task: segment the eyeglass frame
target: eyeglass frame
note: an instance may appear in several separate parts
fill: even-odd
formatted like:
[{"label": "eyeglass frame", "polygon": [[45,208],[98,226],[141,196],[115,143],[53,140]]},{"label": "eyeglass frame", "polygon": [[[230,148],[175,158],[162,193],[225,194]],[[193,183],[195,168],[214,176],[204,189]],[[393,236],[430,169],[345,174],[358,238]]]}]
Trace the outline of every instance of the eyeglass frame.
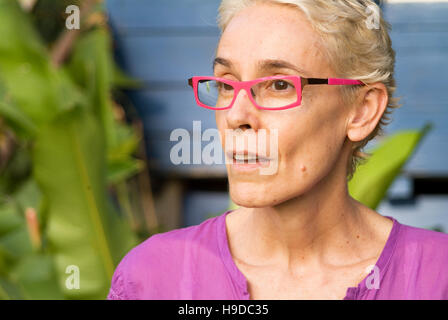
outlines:
[{"label": "eyeglass frame", "polygon": [[[289,76],[277,75],[279,76],[269,76],[247,81],[237,81],[216,77],[208,76],[195,76],[188,79],[188,84],[193,88],[196,102],[199,106],[212,110],[226,110],[232,108],[241,89],[245,89],[250,100],[255,107],[262,110],[283,110],[293,108],[301,105],[302,95],[303,88],[307,85],[320,85],[324,84],[329,85],[365,85],[365,83],[359,80],[336,78],[307,78],[295,75]],[[294,83],[297,93],[297,101],[286,106],[271,108],[259,106],[256,102],[251,92],[252,86],[258,83],[269,80],[282,80],[280,79],[290,80]],[[229,106],[220,108],[212,107],[205,105],[199,100],[198,83],[203,80],[219,81],[232,86],[235,91],[233,98]]]}]

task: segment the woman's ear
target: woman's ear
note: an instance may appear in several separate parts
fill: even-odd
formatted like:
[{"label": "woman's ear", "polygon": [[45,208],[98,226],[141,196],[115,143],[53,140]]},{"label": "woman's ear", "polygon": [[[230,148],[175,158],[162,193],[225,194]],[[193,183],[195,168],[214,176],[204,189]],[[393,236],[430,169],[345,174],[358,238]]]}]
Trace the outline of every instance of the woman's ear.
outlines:
[{"label": "woman's ear", "polygon": [[360,95],[353,106],[347,125],[347,135],[350,140],[354,142],[363,140],[365,138],[374,130],[381,118],[388,104],[388,95],[386,86],[382,83],[378,82],[379,83],[370,84],[366,87],[361,89]]}]

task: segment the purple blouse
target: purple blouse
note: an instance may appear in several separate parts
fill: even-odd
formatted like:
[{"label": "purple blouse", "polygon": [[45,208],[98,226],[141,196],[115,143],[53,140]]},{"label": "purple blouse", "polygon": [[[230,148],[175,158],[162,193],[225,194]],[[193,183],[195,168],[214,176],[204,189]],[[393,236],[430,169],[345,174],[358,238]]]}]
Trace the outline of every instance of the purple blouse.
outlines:
[{"label": "purple blouse", "polygon": [[[107,299],[151,299],[166,300],[183,299],[200,300],[210,299],[249,300],[246,278],[233,261],[228,244],[225,219],[230,210],[218,216],[207,220],[198,225],[153,235],[130,251],[119,264],[114,273],[110,290]],[[389,217],[393,222],[393,226],[385,246],[377,262],[370,273],[355,287],[348,288],[344,299],[448,299],[448,234],[404,225]]]}]

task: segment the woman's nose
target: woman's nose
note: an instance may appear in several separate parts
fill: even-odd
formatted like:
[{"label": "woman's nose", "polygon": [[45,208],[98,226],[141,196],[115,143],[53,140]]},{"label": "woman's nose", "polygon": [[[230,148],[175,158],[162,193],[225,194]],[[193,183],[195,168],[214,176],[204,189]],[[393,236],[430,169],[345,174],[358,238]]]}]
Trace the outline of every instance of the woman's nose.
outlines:
[{"label": "woman's nose", "polygon": [[233,105],[228,111],[226,117],[227,122],[230,129],[235,129],[239,128],[243,129],[252,129],[257,130],[259,122],[259,111],[249,98],[248,93],[245,89],[241,89],[238,93]]}]

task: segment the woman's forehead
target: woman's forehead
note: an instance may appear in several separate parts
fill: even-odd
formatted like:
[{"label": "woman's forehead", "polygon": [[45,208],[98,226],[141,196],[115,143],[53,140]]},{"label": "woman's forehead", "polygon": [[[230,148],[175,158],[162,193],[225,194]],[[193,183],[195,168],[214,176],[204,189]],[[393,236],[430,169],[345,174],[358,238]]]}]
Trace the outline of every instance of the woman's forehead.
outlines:
[{"label": "woman's forehead", "polygon": [[297,9],[275,5],[260,4],[242,10],[229,22],[222,35],[217,50],[216,57],[223,58],[233,64],[235,68],[250,65],[254,67],[263,67],[263,60],[276,60],[288,62],[306,71],[305,64],[315,64],[310,60],[322,59],[320,40],[319,36],[312,28],[305,16]]}]

